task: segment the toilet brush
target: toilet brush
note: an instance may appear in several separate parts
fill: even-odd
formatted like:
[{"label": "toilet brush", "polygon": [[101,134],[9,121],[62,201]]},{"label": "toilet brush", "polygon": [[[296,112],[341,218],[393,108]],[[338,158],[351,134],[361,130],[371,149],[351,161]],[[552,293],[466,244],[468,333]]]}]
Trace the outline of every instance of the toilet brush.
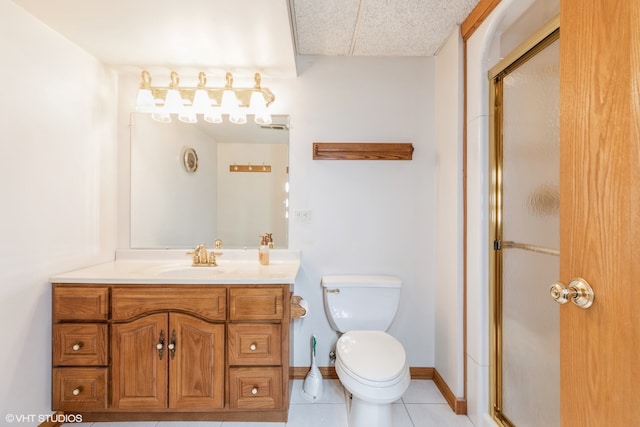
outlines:
[{"label": "toilet brush", "polygon": [[316,364],[316,339],[315,335],[312,335],[311,344],[312,350],[311,354],[312,358],[311,368],[304,380],[302,390],[303,397],[308,401],[313,402],[317,400],[322,394],[322,376]]}]

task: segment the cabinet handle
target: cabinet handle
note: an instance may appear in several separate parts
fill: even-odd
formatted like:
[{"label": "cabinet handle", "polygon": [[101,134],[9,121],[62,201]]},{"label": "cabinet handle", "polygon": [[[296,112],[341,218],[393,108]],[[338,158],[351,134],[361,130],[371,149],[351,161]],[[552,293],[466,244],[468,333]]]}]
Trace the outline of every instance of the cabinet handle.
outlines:
[{"label": "cabinet handle", "polygon": [[74,396],[78,396],[81,392],[81,387],[79,387],[75,388],[72,392],[72,393]]},{"label": "cabinet handle", "polygon": [[82,347],[82,342],[79,342],[77,343],[72,346],[72,350],[75,351],[79,351]]},{"label": "cabinet handle", "polygon": [[257,345],[254,343],[252,343],[249,348],[251,351],[255,351],[257,349]]},{"label": "cabinet handle", "polygon": [[169,351],[170,350],[171,359],[174,359],[175,355],[176,347],[176,342],[177,340],[176,335],[176,331],[174,330],[173,329],[170,343],[168,346]]},{"label": "cabinet handle", "polygon": [[156,349],[158,350],[159,359],[162,360],[164,351],[165,335],[164,330],[161,330],[160,333],[159,341],[156,345]]},{"label": "cabinet handle", "polygon": [[258,393],[258,388],[259,387],[255,386],[251,389],[251,394],[253,395],[257,395]]}]

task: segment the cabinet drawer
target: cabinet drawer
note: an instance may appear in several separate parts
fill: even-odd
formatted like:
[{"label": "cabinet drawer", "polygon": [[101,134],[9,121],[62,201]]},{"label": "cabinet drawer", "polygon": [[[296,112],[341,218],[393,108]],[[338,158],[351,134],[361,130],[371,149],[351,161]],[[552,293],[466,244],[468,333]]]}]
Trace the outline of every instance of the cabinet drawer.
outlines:
[{"label": "cabinet drawer", "polygon": [[53,393],[52,400],[53,410],[65,410],[63,411],[86,409],[102,409],[107,407],[107,395],[106,390],[107,368],[53,368]]},{"label": "cabinet drawer", "polygon": [[284,293],[282,288],[230,288],[230,320],[278,320],[283,318],[283,307]]},{"label": "cabinet drawer", "polygon": [[112,319],[117,321],[131,319],[143,314],[156,311],[184,311],[199,315],[208,320],[226,320],[226,288],[194,287],[181,285],[177,287],[113,287],[112,292]]},{"label": "cabinet drawer", "polygon": [[282,405],[282,372],[281,368],[231,368],[229,371],[230,408],[235,409],[279,409]]},{"label": "cabinet drawer", "polygon": [[57,366],[89,365],[94,366],[107,365],[107,324],[55,324],[53,328],[53,364]]},{"label": "cabinet drawer", "polygon": [[108,287],[82,286],[54,286],[53,291],[53,313],[54,321],[74,320],[103,321],[107,320],[108,314]]},{"label": "cabinet drawer", "polygon": [[281,365],[281,326],[278,324],[229,324],[228,329],[228,357],[230,365]]}]

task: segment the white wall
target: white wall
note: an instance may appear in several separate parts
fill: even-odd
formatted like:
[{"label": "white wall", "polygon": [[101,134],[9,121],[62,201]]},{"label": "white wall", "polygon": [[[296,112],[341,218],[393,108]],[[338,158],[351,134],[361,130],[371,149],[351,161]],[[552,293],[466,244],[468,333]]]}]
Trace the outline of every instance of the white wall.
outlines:
[{"label": "white wall", "polygon": [[455,395],[461,399],[464,395],[464,327],[463,315],[464,299],[463,266],[463,155],[462,142],[463,102],[462,59],[463,49],[459,28],[455,29],[436,57],[436,134],[437,148],[436,215],[436,275],[435,298],[435,367]]},{"label": "white wall", "polygon": [[[399,311],[389,331],[405,345],[409,366],[434,366],[434,331],[435,209],[434,58],[374,58],[316,57],[299,57],[299,77],[283,95],[292,98],[290,151],[291,163],[291,208],[311,210],[311,223],[293,221],[290,227],[290,244],[302,251],[302,265],[295,292],[310,301],[312,313],[294,326],[295,351],[294,366],[303,366],[309,363],[308,337],[313,333],[317,334],[319,364],[328,366],[328,354],[336,339],[324,315],[320,282],[322,275],[342,273],[384,273],[398,276],[404,281]],[[412,142],[415,149],[412,161],[340,161],[312,160],[312,142]]]},{"label": "white wall", "polygon": [[[304,56],[299,58],[297,79],[271,79],[263,76],[262,84],[277,94],[272,113],[290,115],[290,210],[307,209],[311,211],[311,222],[290,221],[288,247],[302,251],[302,265],[294,291],[311,302],[311,313],[307,318],[294,322],[294,366],[309,366],[309,337],[314,332],[318,339],[318,364],[329,366],[328,354],[337,339],[325,318],[320,283],[321,275],[341,273],[393,274],[402,278],[404,287],[399,312],[390,330],[406,347],[410,366],[434,367],[435,178],[434,103],[434,58],[369,58]],[[415,148],[413,161],[312,161],[312,142],[412,142]],[[128,245],[128,141],[127,125],[140,77],[137,71],[120,77],[121,102],[120,121],[120,187],[122,191],[119,217],[123,219],[119,228],[121,248]]]},{"label": "white wall", "polygon": [[0,322],[2,329],[0,400],[0,416],[5,419],[6,414],[50,414],[51,340],[51,295],[48,277],[72,269],[112,259],[116,243],[116,84],[117,76],[100,64],[92,57],[31,17],[11,2],[0,2],[0,36],[2,99],[0,111],[0,195],[2,202],[0,213]]}]

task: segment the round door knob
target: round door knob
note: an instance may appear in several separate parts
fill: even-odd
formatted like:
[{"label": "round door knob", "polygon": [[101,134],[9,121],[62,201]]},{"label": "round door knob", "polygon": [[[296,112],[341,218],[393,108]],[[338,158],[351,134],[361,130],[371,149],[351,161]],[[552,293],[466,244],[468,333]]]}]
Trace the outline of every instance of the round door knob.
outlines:
[{"label": "round door knob", "polygon": [[550,288],[550,294],[553,299],[560,304],[564,304],[568,302],[570,297],[570,293],[569,291],[562,282],[555,282]]},{"label": "round door knob", "polygon": [[550,294],[555,301],[561,304],[564,304],[569,301],[580,307],[585,309],[590,307],[593,303],[595,296],[593,290],[587,281],[581,278],[575,278],[570,282],[568,287],[561,282],[555,282],[550,288]]},{"label": "round door knob", "polygon": [[169,344],[167,348],[170,350],[173,350],[175,347],[175,345],[173,344]]},{"label": "round door knob", "polygon": [[258,387],[253,387],[251,390],[251,394],[253,395],[257,395],[258,391]]},{"label": "round door knob", "polygon": [[81,391],[80,388],[77,388],[73,390],[72,393],[74,396],[78,396],[79,395]]},{"label": "round door knob", "polygon": [[254,343],[252,343],[249,348],[250,348],[251,351],[255,351],[257,349],[257,345]]},{"label": "round door knob", "polygon": [[158,350],[162,350],[163,348],[163,344],[159,343],[156,345],[156,347]]},{"label": "round door knob", "polygon": [[81,348],[82,347],[80,343],[77,343],[73,345],[72,348],[73,351],[79,351]]}]

